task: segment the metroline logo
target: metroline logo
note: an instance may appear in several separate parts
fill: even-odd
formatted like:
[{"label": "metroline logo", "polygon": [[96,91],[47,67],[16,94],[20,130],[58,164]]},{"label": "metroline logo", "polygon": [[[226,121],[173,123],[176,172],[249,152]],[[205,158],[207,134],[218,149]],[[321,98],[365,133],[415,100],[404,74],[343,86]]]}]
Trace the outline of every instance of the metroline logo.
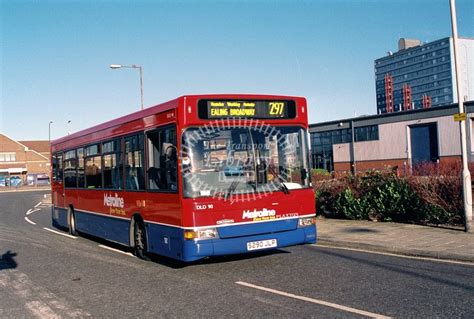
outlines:
[{"label": "metroline logo", "polygon": [[119,194],[115,193],[115,196],[104,194],[104,206],[118,208],[124,208],[124,200],[122,197],[118,197],[118,195]]},{"label": "metroline logo", "polygon": [[274,210],[268,210],[265,208],[262,210],[258,210],[254,209],[253,211],[248,210],[244,210],[243,212],[242,219],[247,219],[266,218],[270,218],[275,217],[276,213],[276,211]]}]

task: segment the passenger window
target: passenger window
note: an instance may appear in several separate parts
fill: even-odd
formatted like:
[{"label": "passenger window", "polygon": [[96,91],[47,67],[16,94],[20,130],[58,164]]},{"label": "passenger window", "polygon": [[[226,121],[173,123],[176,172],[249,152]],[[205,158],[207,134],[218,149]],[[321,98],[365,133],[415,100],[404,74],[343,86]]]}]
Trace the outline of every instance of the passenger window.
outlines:
[{"label": "passenger window", "polygon": [[104,143],[103,143],[102,147],[103,165],[103,172],[104,188],[111,189],[122,189],[122,162],[121,145],[120,140],[116,140]]},{"label": "passenger window", "polygon": [[94,145],[86,147],[85,168],[85,176],[86,188],[91,189],[102,188],[102,173],[101,175],[102,167],[101,158],[99,150],[99,145]]},{"label": "passenger window", "polygon": [[64,157],[64,183],[66,188],[76,188],[77,186],[77,178],[76,173],[77,165],[76,154],[76,150],[73,150],[65,152]]},{"label": "passenger window", "polygon": [[84,158],[84,148],[79,148],[77,151],[77,164],[78,162],[77,171],[77,187],[79,188],[83,188],[85,187]]},{"label": "passenger window", "polygon": [[137,135],[125,138],[125,156],[124,160],[125,170],[125,188],[128,190],[145,190],[144,161],[144,139],[143,135]]},{"label": "passenger window", "polygon": [[167,127],[147,134],[148,148],[148,189],[152,190],[169,191],[176,192],[178,188],[177,185],[177,169],[178,157],[176,143],[176,127]]},{"label": "passenger window", "polygon": [[53,181],[57,182],[58,183],[62,183],[63,181],[63,154],[60,152],[53,154],[53,166],[52,170],[53,176]]}]

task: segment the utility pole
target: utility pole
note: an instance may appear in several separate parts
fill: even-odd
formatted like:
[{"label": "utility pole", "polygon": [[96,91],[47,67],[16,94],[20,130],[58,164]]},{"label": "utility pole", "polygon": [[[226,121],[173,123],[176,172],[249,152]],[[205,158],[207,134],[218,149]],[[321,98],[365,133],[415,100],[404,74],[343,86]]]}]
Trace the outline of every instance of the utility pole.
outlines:
[{"label": "utility pole", "polygon": [[[461,144],[463,168],[462,173],[463,195],[465,218],[465,232],[473,232],[472,223],[472,188],[471,175],[468,167],[467,152],[467,140],[466,121],[460,121],[460,130]],[[456,78],[457,96],[459,108],[459,113],[464,113],[465,109],[463,103],[462,86],[459,69],[459,54],[457,44],[458,39],[456,15],[455,0],[450,0],[451,18],[452,26],[455,72]]]}]

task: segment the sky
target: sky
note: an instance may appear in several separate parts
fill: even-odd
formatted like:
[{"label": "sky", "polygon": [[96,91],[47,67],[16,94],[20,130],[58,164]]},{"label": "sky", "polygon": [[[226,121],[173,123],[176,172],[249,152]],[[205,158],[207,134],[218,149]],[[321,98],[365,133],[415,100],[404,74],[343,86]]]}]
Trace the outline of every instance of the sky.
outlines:
[{"label": "sky", "polygon": [[[186,94],[217,93],[255,93],[305,96],[308,101],[310,123],[314,123],[376,113],[374,60],[396,50],[399,38],[412,38],[427,42],[451,36],[449,0],[336,0],[302,1],[101,1],[94,0],[68,1],[30,1],[0,0],[0,132],[18,140],[47,140],[50,120],[52,139],[140,110],[139,72],[134,69],[109,69],[110,64],[137,64],[143,66],[144,107],[155,105]],[[459,37],[474,37],[474,0],[456,0]]]}]

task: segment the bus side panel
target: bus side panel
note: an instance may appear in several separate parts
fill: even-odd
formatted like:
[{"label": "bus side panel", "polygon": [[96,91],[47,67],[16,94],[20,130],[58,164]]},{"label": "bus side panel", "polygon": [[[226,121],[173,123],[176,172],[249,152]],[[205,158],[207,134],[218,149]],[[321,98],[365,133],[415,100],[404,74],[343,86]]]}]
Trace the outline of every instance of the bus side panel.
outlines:
[{"label": "bus side panel", "polygon": [[67,211],[66,209],[53,206],[52,209],[52,223],[53,227],[60,228],[68,228],[67,217]]},{"label": "bus side panel", "polygon": [[147,231],[148,241],[148,247],[150,252],[165,256],[176,259],[182,260],[183,258],[182,248],[183,244],[184,232],[182,228],[162,225],[157,224],[153,223],[145,223]]},{"label": "bus side panel", "polygon": [[120,243],[129,246],[130,228],[130,222],[128,219],[114,218],[103,215],[87,213],[77,210],[75,211],[76,223],[76,227],[78,231],[85,233],[111,241]]}]

